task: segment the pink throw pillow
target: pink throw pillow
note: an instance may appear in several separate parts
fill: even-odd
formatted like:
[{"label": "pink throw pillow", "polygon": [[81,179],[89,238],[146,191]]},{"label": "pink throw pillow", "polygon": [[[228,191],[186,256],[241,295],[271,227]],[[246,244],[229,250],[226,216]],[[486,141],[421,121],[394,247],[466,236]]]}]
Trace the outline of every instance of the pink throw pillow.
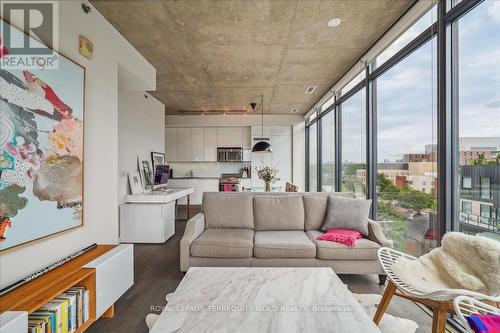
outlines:
[{"label": "pink throw pillow", "polygon": [[343,244],[349,247],[354,247],[355,241],[360,238],[363,238],[362,234],[359,231],[347,229],[332,229],[325,231],[327,232],[316,238],[318,240],[331,241]]}]

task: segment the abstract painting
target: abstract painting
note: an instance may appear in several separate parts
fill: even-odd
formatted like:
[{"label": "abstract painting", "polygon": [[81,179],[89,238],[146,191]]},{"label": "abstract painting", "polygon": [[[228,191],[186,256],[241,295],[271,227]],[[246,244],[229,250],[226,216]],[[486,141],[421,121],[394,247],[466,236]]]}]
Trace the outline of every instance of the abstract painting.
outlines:
[{"label": "abstract painting", "polygon": [[[76,64],[60,54],[58,69],[0,69],[0,250],[2,250],[82,225],[83,195],[83,131],[85,72],[84,68]],[[12,38],[21,41],[25,34],[12,28]],[[9,56],[9,50],[2,46],[0,57]],[[9,24],[1,20],[0,24]],[[40,43],[31,39],[32,43]]]}]

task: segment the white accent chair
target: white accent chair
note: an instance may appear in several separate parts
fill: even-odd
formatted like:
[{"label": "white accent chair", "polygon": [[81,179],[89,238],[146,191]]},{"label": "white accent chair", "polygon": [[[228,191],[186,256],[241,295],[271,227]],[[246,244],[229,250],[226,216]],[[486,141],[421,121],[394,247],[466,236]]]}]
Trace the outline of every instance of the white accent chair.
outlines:
[{"label": "white accent chair", "polygon": [[454,299],[453,304],[455,312],[463,325],[469,333],[474,333],[474,332],[469,325],[466,318],[472,315],[485,314],[491,314],[495,315],[500,316],[500,309],[492,305],[484,303],[473,298],[466,296],[459,296]]},{"label": "white accent chair", "polygon": [[399,259],[404,257],[409,260],[417,260],[419,259],[402,252],[387,247],[383,247],[378,250],[378,257],[384,271],[388,277],[389,281],[374,318],[374,322],[378,325],[392,298],[395,295],[423,304],[433,309],[433,316],[432,333],[443,333],[445,330],[446,322],[448,313],[455,313],[453,305],[453,298],[464,295],[474,299],[479,299],[485,301],[497,302],[500,300],[498,296],[489,296],[479,293],[462,289],[443,289],[428,293],[421,291],[402,281],[392,268],[394,263]]}]

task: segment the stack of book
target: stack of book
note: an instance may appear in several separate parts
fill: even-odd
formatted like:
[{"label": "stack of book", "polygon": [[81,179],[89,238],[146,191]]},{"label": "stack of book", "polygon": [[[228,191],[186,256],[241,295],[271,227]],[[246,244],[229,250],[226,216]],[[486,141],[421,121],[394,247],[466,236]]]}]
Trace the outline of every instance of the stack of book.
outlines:
[{"label": "stack of book", "polygon": [[46,304],[28,316],[28,333],[73,333],[89,319],[89,291],[82,287],[73,287],[58,296],[50,302]]}]

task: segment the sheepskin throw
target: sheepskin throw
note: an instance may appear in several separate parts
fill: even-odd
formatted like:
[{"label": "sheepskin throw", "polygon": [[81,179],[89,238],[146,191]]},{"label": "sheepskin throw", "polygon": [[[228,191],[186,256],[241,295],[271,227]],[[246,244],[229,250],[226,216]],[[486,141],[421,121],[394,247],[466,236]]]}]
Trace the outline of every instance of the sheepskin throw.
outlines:
[{"label": "sheepskin throw", "polygon": [[451,232],[444,235],[441,247],[434,249],[417,260],[402,258],[394,263],[392,269],[404,282],[423,292],[428,293],[444,289],[464,289],[488,295],[500,295],[500,242],[492,239],[480,236],[472,236],[457,232]]}]

